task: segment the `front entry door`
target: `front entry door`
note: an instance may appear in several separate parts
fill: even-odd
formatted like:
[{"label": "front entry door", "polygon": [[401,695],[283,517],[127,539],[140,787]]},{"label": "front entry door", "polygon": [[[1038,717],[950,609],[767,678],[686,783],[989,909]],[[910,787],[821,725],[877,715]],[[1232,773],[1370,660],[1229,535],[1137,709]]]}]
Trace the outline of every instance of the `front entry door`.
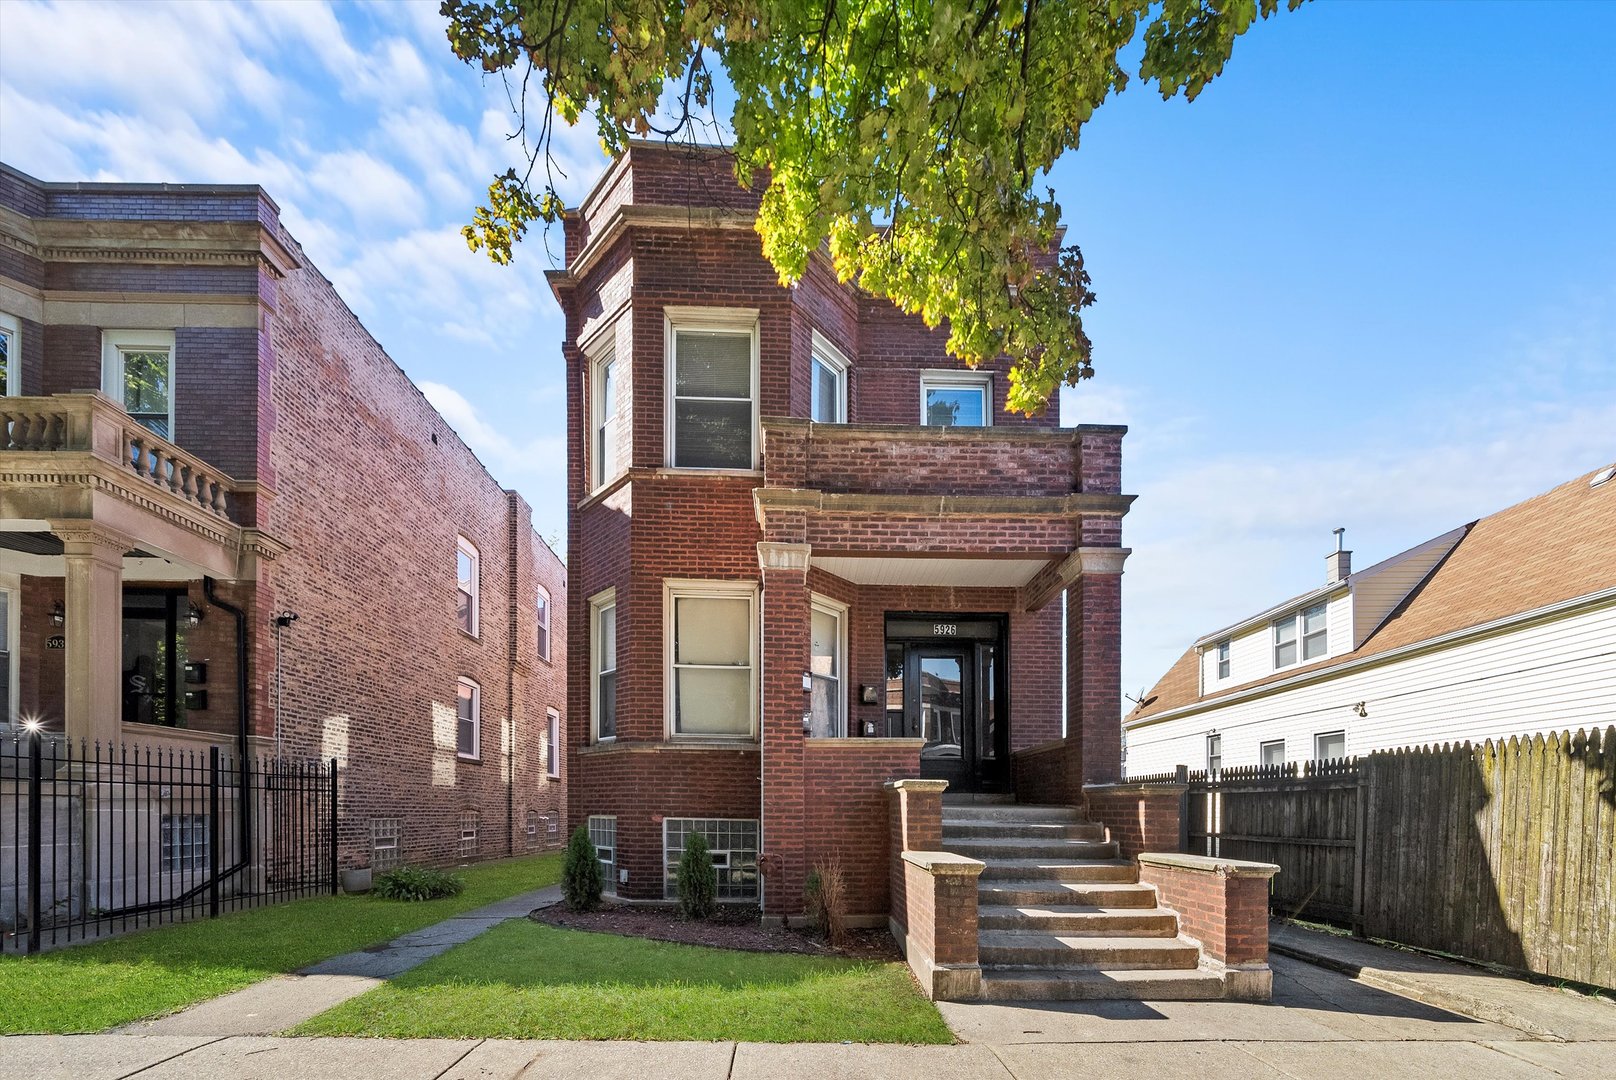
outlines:
[{"label": "front entry door", "polygon": [[1008,755],[1009,739],[1005,694],[1003,616],[924,616],[894,615],[887,622],[889,733],[922,739],[921,776],[948,781],[950,791],[998,792],[1009,791]]}]

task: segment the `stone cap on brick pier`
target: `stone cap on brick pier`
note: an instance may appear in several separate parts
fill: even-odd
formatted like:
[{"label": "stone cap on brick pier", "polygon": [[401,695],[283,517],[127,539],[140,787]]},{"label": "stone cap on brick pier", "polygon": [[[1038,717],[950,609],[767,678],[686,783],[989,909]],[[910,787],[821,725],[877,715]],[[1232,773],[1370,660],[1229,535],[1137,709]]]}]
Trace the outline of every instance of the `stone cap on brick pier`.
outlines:
[{"label": "stone cap on brick pier", "polygon": [[920,868],[936,876],[979,876],[985,868],[985,862],[948,852],[936,851],[904,851],[900,854],[904,861]]},{"label": "stone cap on brick pier", "polygon": [[1280,866],[1270,863],[1177,853],[1141,853],[1137,858],[1141,865],[1163,867],[1205,873],[1214,873],[1223,877],[1271,878],[1280,871]]}]

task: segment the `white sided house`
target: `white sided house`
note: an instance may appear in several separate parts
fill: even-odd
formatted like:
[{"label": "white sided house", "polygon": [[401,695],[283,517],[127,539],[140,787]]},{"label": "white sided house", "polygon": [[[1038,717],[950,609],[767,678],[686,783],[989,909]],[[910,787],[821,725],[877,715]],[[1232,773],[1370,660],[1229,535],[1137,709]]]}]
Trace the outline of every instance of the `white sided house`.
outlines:
[{"label": "white sided house", "polygon": [[1331,553],[1325,585],[1197,640],[1125,719],[1126,769],[1130,777],[1169,772],[1182,765],[1199,770],[1282,764],[1366,754],[1383,749],[1607,726],[1616,718],[1616,467],[1612,465],[1442,535],[1355,574],[1347,551]]}]

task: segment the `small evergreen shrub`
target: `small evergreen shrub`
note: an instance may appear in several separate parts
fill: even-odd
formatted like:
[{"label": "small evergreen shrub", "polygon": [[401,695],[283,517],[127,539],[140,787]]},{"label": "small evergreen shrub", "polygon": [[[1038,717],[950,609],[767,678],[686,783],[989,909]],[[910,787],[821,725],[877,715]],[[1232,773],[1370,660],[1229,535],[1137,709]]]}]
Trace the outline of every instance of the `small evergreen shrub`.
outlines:
[{"label": "small evergreen shrub", "polygon": [[715,913],[717,905],[717,877],[707,841],[700,832],[691,832],[686,839],[676,872],[677,906],[681,916],[690,919],[708,919]]},{"label": "small evergreen shrub", "polygon": [[425,901],[456,896],[463,892],[465,885],[464,880],[457,875],[440,870],[425,868],[400,867],[381,874],[375,880],[372,892],[386,899],[406,901]]},{"label": "small evergreen shrub", "polygon": [[600,862],[595,848],[589,836],[587,826],[580,825],[571,836],[565,854],[562,883],[565,903],[569,909],[576,911],[590,911],[599,905],[604,886]]}]

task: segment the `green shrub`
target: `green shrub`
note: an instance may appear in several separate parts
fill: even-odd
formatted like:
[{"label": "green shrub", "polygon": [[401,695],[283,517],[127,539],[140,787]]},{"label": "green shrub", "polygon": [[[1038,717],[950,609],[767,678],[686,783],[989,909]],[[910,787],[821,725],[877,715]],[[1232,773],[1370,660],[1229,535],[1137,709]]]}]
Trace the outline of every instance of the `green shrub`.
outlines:
[{"label": "green shrub", "polygon": [[460,876],[440,870],[425,868],[400,867],[386,872],[377,877],[372,891],[377,895],[387,899],[407,901],[424,901],[457,896],[465,889],[465,882]]},{"label": "green shrub", "polygon": [[700,832],[691,832],[687,837],[678,865],[676,875],[678,912],[684,917],[691,919],[707,919],[716,912],[717,876],[706,839]]},{"label": "green shrub", "polygon": [[594,845],[589,836],[587,826],[580,825],[573,833],[566,849],[562,881],[565,903],[573,911],[590,911],[599,905],[603,890],[603,882],[600,862]]}]

